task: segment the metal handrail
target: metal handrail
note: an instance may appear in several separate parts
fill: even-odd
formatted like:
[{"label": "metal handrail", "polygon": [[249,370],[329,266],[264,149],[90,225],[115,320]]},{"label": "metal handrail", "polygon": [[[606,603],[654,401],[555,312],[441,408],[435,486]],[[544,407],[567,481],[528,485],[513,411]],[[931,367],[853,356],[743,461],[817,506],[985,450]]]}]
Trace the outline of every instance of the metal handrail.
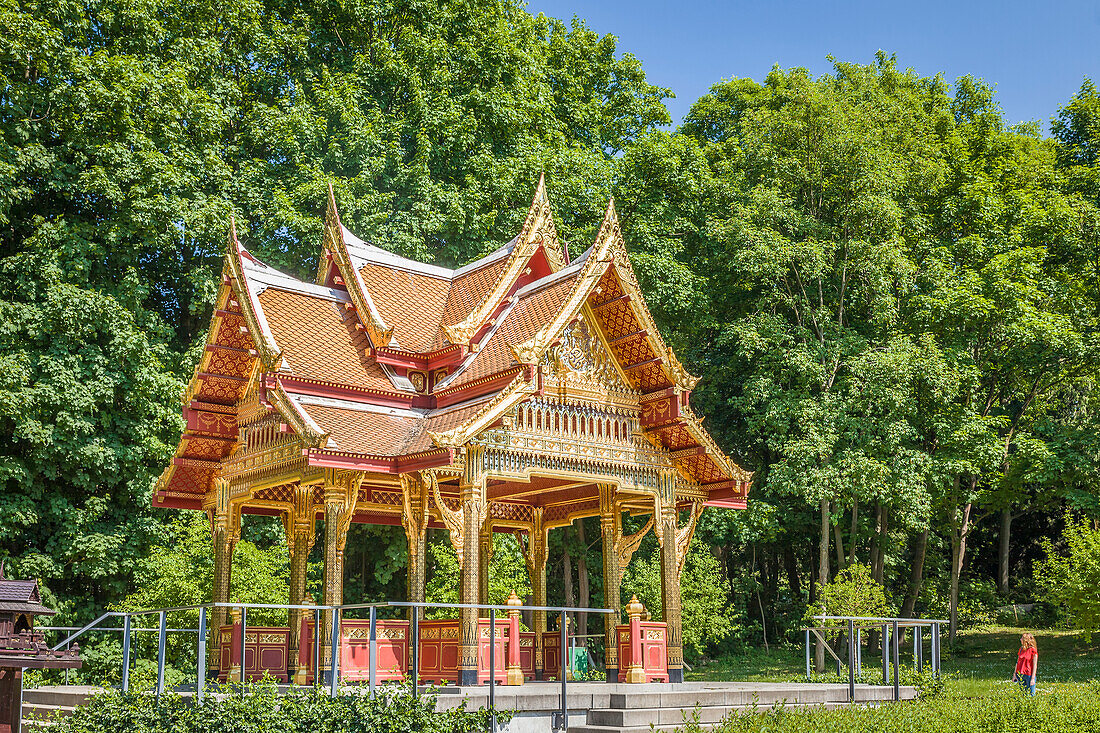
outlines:
[{"label": "metal handrail", "polygon": [[949,620],[935,619],[903,618],[899,617],[878,617],[844,616],[818,615],[811,617],[815,620],[839,620],[846,621],[850,620],[855,621],[886,622],[910,623],[923,625],[940,624],[949,623]]},{"label": "metal handrail", "polygon": [[[929,626],[933,673],[938,676],[941,670],[941,639],[940,626],[950,622],[940,619],[927,619],[883,617],[840,616],[818,615],[811,618],[816,621],[846,621],[848,656],[848,679],[850,701],[854,701],[856,670],[862,671],[862,646],[860,642],[861,632],[866,629],[882,629],[883,639],[883,685],[891,683],[891,662],[893,669],[892,677],[895,702],[900,700],[900,643],[902,632],[907,628],[913,628],[913,653],[914,667],[922,673],[924,665],[924,647],[922,639],[922,629]],[[811,632],[836,660],[838,675],[842,665],[841,659],[828,645],[819,632],[844,631],[844,626],[809,626],[803,628],[805,638],[806,680],[811,681]]]},{"label": "metal handrail", "polygon": [[106,612],[88,624],[81,628],[52,649],[56,651],[64,647],[90,629],[94,627],[107,618],[118,615],[117,612]]},{"label": "metal handrail", "polygon": [[[308,610],[313,612],[316,626],[319,632],[321,612],[332,612],[331,659],[329,694],[335,696],[338,692],[339,669],[340,619],[344,610],[370,609],[369,662],[369,693],[374,695],[376,684],[377,639],[377,609],[387,607],[420,609],[433,608],[488,610],[492,627],[496,625],[496,612],[539,611],[554,612],[560,615],[559,625],[561,640],[561,706],[553,722],[554,729],[566,730],[568,726],[567,687],[568,667],[566,614],[571,613],[616,614],[616,609],[581,607],[439,603],[404,601],[387,601],[378,603],[327,605],[278,604],[218,602],[133,611],[109,611],[77,630],[53,649],[58,650],[71,644],[75,639],[92,630],[123,632],[122,689],[128,692],[131,643],[130,636],[135,631],[158,631],[156,696],[158,700],[164,690],[166,633],[175,632],[197,633],[197,660],[195,697],[199,703],[203,699],[206,657],[207,611],[216,608],[241,608],[241,693],[246,693],[244,661],[248,609]],[[413,697],[418,696],[419,680],[418,640],[419,612],[412,615],[412,660],[411,679]],[[167,613],[199,610],[199,628],[169,629],[166,624]],[[491,710],[495,709],[496,645],[495,638],[489,649],[490,665],[489,705]],[[156,629],[131,628],[131,617],[158,614],[159,623]],[[320,633],[314,633],[314,685],[320,681]],[[122,617],[123,627],[97,627],[102,621],[115,617]],[[67,630],[71,627],[47,627],[42,630]],[[493,729],[496,730],[495,713],[491,713]]]},{"label": "metal handrail", "polygon": [[[34,630],[47,632],[54,631],[72,631],[77,630],[81,627],[53,626],[44,627],[35,625]],[[96,627],[93,631],[114,631],[121,632],[125,630],[124,627]],[[193,633],[197,630],[193,628],[168,628],[167,631],[184,633],[186,632]],[[159,631],[159,628],[132,628],[130,632],[142,632]]]}]

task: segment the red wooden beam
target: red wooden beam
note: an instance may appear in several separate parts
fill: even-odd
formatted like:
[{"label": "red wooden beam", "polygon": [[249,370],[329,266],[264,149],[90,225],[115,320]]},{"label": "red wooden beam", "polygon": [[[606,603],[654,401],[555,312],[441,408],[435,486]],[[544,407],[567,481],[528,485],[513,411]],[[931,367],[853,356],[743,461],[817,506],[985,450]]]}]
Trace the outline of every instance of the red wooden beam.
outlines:
[{"label": "red wooden beam", "polygon": [[617,297],[596,305],[591,306],[596,310],[602,309],[616,303],[627,303],[631,300],[631,296],[628,294],[624,294],[624,295]]},{"label": "red wooden beam", "polygon": [[646,366],[653,364],[659,364],[663,361],[660,357],[641,362],[631,365],[625,367],[625,371],[630,371]]},{"label": "red wooden beam", "polygon": [[322,380],[309,379],[290,375],[268,375],[268,388],[273,387],[276,380],[288,392],[313,396],[328,397],[350,401],[382,406],[408,408],[412,406],[414,395],[361,388]]},{"label": "red wooden beam", "polygon": [[460,402],[492,392],[496,392],[514,380],[516,376],[526,371],[523,366],[518,366],[459,386],[438,391],[434,394],[437,407],[443,407]]},{"label": "red wooden beam", "polygon": [[608,345],[612,345],[632,339],[640,335],[647,335],[648,331],[644,329],[632,332],[608,341]]}]

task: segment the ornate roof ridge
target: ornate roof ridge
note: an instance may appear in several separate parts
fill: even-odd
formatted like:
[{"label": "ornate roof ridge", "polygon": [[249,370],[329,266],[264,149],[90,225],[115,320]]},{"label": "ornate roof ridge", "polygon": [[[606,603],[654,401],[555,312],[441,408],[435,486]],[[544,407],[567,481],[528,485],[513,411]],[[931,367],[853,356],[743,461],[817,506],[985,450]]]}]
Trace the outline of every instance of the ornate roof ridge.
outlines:
[{"label": "ornate roof ridge", "polygon": [[359,273],[359,268],[352,262],[344,235],[345,229],[340,220],[333,189],[330,182],[328,190],[329,195],[323,239],[323,254],[319,265],[318,280],[323,284],[327,272],[325,252],[331,257],[338,270],[372,346],[377,347],[386,347],[390,345],[393,335],[394,327],[385,323],[377,309]]},{"label": "ornate roof ridge", "polygon": [[231,216],[225,268],[233,292],[237,295],[237,299],[262,363],[266,369],[275,370],[278,365],[281,353],[265,317],[263,309],[258,300],[258,296],[249,285],[249,280],[244,263],[246,258],[253,263],[260,262],[241,245],[237,237],[235,225],[235,217]]},{"label": "ornate roof ridge", "polygon": [[472,338],[478,333],[508,295],[516,283],[530,268],[528,264],[537,251],[543,250],[550,268],[555,272],[565,267],[567,263],[564,252],[557,235],[552,212],[545,185],[545,174],[540,176],[526,219],[519,234],[512,242],[507,264],[493,288],[462,321],[454,324],[443,324],[443,332],[452,344],[469,345]]},{"label": "ornate roof ridge", "polygon": [[364,241],[349,230],[341,225],[346,245],[352,257],[367,263],[450,281],[492,264],[510,254],[518,238],[514,239],[490,253],[458,268],[450,268],[405,257]]}]

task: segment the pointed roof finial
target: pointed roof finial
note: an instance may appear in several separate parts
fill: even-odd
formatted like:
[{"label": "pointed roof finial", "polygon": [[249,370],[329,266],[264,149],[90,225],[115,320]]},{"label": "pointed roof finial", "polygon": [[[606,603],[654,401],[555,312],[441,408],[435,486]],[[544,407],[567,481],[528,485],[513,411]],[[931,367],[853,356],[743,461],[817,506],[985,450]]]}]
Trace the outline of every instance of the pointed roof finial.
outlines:
[{"label": "pointed roof finial", "polygon": [[548,201],[545,182],[545,171],[540,172],[540,177],[536,189],[534,200],[537,202],[544,202]]},{"label": "pointed roof finial", "polygon": [[0,581],[5,579],[4,573],[6,561],[6,557],[0,561]]},{"label": "pointed roof finial", "polygon": [[331,180],[329,180],[327,185],[328,189],[328,196],[326,217],[326,221],[334,224],[338,226],[341,224],[334,193],[334,188]]}]

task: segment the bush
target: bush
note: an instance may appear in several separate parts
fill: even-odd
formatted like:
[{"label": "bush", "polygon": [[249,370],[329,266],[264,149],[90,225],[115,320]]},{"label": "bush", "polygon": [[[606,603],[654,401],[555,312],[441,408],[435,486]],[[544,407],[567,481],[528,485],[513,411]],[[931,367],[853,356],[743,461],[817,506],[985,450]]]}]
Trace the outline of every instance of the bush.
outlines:
[{"label": "bush", "polygon": [[1059,553],[1047,539],[1043,543],[1047,558],[1035,567],[1035,577],[1039,585],[1045,592],[1046,600],[1058,607],[1067,622],[1075,628],[1083,630],[1087,641],[1092,633],[1100,628],[1100,530],[1091,529],[1086,523],[1067,515],[1061,543],[1066,549],[1065,553]]},{"label": "bush", "polygon": [[[903,731],[907,733],[985,733],[993,731],[1026,731],[1030,733],[1093,733],[1100,729],[1100,698],[1083,688],[1076,694],[1041,694],[1034,698],[1024,696],[1014,685],[990,697],[972,698],[937,697],[913,702],[875,706],[857,706],[828,710],[822,708],[800,709],[779,708],[756,714],[733,715],[711,730],[720,733],[803,733],[807,731],[828,731],[832,733],[873,733]],[[688,721],[684,733],[701,733],[702,727],[695,721]]]},{"label": "bush", "polygon": [[[700,658],[706,649],[720,642],[733,631],[727,602],[730,595],[729,582],[722,571],[719,562],[704,544],[696,538],[690,543],[681,582],[682,643],[685,657],[691,661]],[[627,570],[623,582],[623,601],[635,593],[656,620],[663,620],[661,588],[661,562],[659,552],[637,557]]]},{"label": "bush", "polygon": [[818,585],[817,602],[806,609],[805,623],[812,626],[829,625],[839,625],[844,622],[823,623],[814,620],[814,616],[825,615],[832,616],[885,617],[888,613],[888,604],[883,586],[872,578],[869,568],[865,565],[856,563],[839,572],[834,579],[823,586]]},{"label": "bush", "polygon": [[246,695],[207,695],[201,705],[177,695],[164,695],[160,701],[148,694],[123,694],[115,692],[93,696],[88,705],[77,709],[70,717],[60,720],[56,729],[61,733],[101,733],[105,731],[131,731],[145,733],[314,733],[321,731],[332,733],[387,733],[401,731],[416,731],[420,733],[462,733],[488,729],[489,711],[467,712],[464,707],[436,713],[434,697],[413,698],[408,689],[391,686],[381,686],[375,699],[363,694],[346,694],[334,698],[312,691],[293,691],[279,697],[275,685],[257,685]]}]

